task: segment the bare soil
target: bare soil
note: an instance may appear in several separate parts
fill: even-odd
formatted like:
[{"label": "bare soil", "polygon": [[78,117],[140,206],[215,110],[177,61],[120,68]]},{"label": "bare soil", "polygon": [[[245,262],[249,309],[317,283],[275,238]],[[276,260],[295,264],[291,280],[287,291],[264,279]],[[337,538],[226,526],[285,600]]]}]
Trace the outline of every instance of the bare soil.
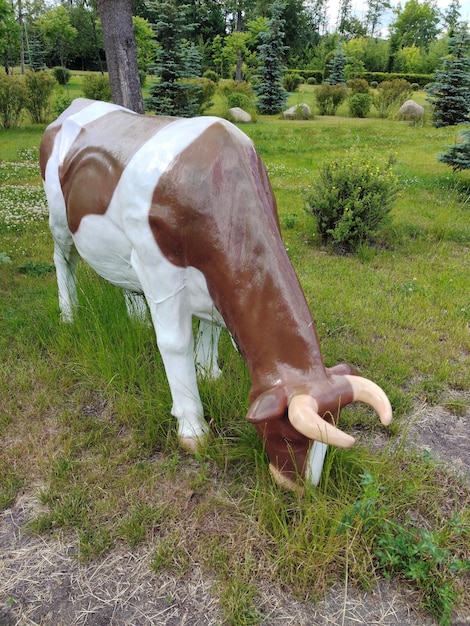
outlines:
[{"label": "bare soil", "polygon": [[[154,626],[215,626],[224,624],[223,614],[212,588],[214,581],[196,567],[183,577],[166,572],[153,572],[149,566],[153,546],[145,545],[132,551],[122,546],[91,563],[83,564],[77,558],[77,540],[73,537],[45,538],[24,533],[25,523],[35,515],[38,505],[34,495],[22,494],[11,508],[2,512],[0,518],[0,626]],[[259,610],[266,626],[356,626],[361,624],[369,626],[435,626],[437,622],[419,610],[419,597],[412,589],[396,580],[378,579],[375,588],[368,592],[336,584],[319,603],[300,602],[284,589],[266,584],[259,588]],[[410,428],[407,441],[412,445],[428,450],[433,456],[470,482],[470,410],[461,416],[455,416],[443,407],[423,407]],[[470,602],[464,602],[464,606],[452,617],[451,626],[470,624]],[[463,399],[468,403],[469,398],[467,394]]]}]

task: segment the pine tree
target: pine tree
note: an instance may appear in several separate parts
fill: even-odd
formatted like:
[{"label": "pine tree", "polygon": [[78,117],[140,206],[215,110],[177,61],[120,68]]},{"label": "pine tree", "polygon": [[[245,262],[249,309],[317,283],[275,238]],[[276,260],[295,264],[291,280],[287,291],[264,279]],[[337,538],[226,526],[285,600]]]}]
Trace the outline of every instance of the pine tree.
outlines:
[{"label": "pine tree", "polygon": [[450,35],[449,42],[449,55],[444,58],[442,68],[436,71],[433,81],[427,89],[428,99],[433,108],[433,125],[438,127],[454,125],[470,121],[470,59],[469,55],[470,41],[470,36],[464,24]]},{"label": "pine tree", "polygon": [[287,47],[283,44],[284,38],[284,20],[280,18],[285,5],[275,1],[271,7],[271,18],[268,22],[268,30],[259,34],[262,43],[258,47],[259,58],[262,64],[260,75],[260,80],[256,87],[256,93],[258,98],[257,107],[261,114],[275,114],[280,112],[285,105],[287,98],[287,93],[282,86],[283,58]]}]

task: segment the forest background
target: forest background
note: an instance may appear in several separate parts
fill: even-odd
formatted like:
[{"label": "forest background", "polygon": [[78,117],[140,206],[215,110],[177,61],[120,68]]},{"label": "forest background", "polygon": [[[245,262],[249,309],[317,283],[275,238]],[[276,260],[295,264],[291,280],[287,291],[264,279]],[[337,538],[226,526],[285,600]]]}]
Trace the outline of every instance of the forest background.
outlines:
[{"label": "forest background", "polygon": [[[408,0],[395,6],[388,0],[365,0],[362,11],[357,11],[351,0],[339,0],[336,19],[332,18],[332,7],[327,0],[285,0],[282,15],[285,25],[285,65],[287,69],[310,71],[317,82],[322,82],[328,63],[340,47],[347,58],[346,79],[372,72],[390,72],[431,76],[447,53],[447,35],[462,19],[462,8],[459,0],[453,0],[443,9],[433,0]],[[137,42],[139,71],[146,74],[158,73],[158,63],[163,41],[156,37],[158,22],[164,5],[172,4],[177,7],[178,27],[185,31],[184,44],[188,56],[197,59],[203,73],[208,70],[216,72],[221,78],[251,79],[259,72],[258,46],[260,33],[267,31],[271,4],[268,0],[200,0],[188,4],[181,1],[133,0],[133,19]],[[102,32],[95,0],[69,0],[61,2],[42,0],[0,0],[0,58],[7,74],[15,67],[37,69],[44,67],[62,66],[70,69],[105,71],[105,58]]]}]

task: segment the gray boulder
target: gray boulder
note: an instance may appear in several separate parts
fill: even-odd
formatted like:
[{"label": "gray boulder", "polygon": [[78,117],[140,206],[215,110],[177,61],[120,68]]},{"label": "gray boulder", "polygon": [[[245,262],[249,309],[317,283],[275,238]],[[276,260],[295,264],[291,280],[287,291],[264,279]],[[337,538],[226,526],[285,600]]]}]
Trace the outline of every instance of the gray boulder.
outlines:
[{"label": "gray boulder", "polygon": [[286,119],[309,119],[311,116],[311,110],[309,106],[305,103],[300,103],[302,104],[295,105],[283,112],[283,117]]},{"label": "gray boulder", "polygon": [[252,121],[252,117],[250,114],[239,107],[233,107],[229,109],[229,113],[231,117],[234,122],[250,122]]},{"label": "gray boulder", "polygon": [[424,107],[418,104],[412,100],[407,100],[400,108],[396,117],[401,120],[412,121],[418,121],[424,119]]}]

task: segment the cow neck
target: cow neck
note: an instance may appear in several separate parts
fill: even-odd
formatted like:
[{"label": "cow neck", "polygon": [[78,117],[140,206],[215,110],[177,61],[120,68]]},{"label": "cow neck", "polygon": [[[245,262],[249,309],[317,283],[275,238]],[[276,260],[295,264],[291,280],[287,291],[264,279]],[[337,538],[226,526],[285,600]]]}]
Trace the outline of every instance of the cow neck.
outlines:
[{"label": "cow neck", "polygon": [[177,158],[170,169],[161,178],[155,190],[150,211],[149,222],[158,244],[170,261],[181,266],[194,266],[204,273],[211,296],[237,343],[249,369],[253,384],[250,400],[268,388],[282,384],[298,386],[326,376],[311,315],[298,280],[281,239],[275,201],[264,166],[250,142],[236,137],[221,123],[210,127]]}]

